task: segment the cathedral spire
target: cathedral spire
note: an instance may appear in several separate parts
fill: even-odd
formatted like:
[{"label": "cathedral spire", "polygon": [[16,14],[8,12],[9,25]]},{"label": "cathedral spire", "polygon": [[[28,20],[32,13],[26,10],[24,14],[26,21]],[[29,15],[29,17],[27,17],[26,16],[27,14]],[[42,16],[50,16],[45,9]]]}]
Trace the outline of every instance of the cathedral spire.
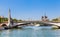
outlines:
[{"label": "cathedral spire", "polygon": [[42,15],[42,21],[47,21],[48,19],[47,14],[46,16],[46,12],[45,12],[43,17]]},{"label": "cathedral spire", "polygon": [[46,11],[44,15],[45,17],[46,18],[47,18]]},{"label": "cathedral spire", "polygon": [[46,16],[46,12],[45,11],[44,16]]}]

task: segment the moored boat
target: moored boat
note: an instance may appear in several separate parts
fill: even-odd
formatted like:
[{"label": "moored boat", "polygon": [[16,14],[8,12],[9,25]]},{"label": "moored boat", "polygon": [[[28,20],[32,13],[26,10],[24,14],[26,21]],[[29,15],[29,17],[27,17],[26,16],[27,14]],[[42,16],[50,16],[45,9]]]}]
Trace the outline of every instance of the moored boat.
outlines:
[{"label": "moored boat", "polygon": [[59,29],[59,27],[57,26],[52,26],[52,29]]},{"label": "moored boat", "polygon": [[36,24],[35,26],[40,26],[40,24]]}]

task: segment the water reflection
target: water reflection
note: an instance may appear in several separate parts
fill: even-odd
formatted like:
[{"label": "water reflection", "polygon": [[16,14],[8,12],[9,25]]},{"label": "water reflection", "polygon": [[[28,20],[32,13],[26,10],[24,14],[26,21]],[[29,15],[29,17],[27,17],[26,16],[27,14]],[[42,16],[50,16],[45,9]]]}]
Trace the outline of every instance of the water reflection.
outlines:
[{"label": "water reflection", "polygon": [[17,29],[5,30],[0,31],[0,37],[60,37],[60,30],[58,29],[59,30],[54,30],[50,28],[44,27],[46,28],[42,27],[26,27],[22,29]]}]

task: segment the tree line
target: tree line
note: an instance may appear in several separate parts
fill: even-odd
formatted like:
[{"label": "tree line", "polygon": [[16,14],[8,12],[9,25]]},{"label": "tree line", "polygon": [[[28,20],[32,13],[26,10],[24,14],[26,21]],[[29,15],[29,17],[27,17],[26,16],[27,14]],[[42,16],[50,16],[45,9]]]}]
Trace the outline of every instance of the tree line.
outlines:
[{"label": "tree line", "polygon": [[[0,18],[0,23],[8,22],[8,18]],[[21,20],[16,19],[13,19],[12,17],[13,22],[21,22],[23,20],[19,19]]]},{"label": "tree line", "polygon": [[[0,23],[8,22],[8,18],[0,18]],[[52,19],[51,22],[60,22],[60,19],[56,18],[54,19]],[[20,20],[16,19],[14,19],[12,18],[13,22],[22,22],[21,18]]]},{"label": "tree line", "polygon": [[60,22],[60,19],[58,18],[54,18],[56,19],[52,19],[52,22]]}]

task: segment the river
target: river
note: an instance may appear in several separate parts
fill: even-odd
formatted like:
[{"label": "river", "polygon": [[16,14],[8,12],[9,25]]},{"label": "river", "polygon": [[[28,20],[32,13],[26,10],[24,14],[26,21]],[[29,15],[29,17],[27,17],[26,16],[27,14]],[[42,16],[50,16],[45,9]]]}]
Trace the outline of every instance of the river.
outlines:
[{"label": "river", "polygon": [[3,30],[0,31],[0,37],[60,37],[60,29],[52,29],[49,27],[35,27],[29,26],[27,27],[28,26],[24,27],[21,29],[15,29]]}]

